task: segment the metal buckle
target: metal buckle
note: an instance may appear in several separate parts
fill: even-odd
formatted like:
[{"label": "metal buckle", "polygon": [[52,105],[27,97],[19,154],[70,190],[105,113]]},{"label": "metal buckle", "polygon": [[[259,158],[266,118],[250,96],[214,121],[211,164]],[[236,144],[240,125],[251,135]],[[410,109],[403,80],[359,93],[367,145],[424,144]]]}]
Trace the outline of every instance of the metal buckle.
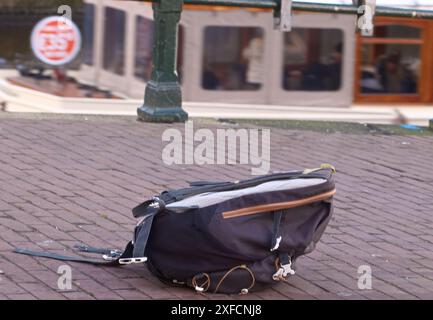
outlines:
[{"label": "metal buckle", "polygon": [[290,260],[289,263],[285,265],[280,265],[280,267],[277,272],[273,275],[273,280],[278,281],[285,279],[289,274],[294,276],[295,272],[292,268],[291,269],[292,263]]},{"label": "metal buckle", "polygon": [[197,286],[196,285],[195,290],[199,293],[200,293],[204,292],[204,288]]},{"label": "metal buckle", "polygon": [[162,199],[156,196],[152,198],[153,202],[153,203],[148,206],[158,209],[163,210],[164,209],[166,204],[165,203]]},{"label": "metal buckle", "polygon": [[114,261],[118,258],[111,255],[103,255],[102,258],[107,261]]},{"label": "metal buckle", "polygon": [[121,255],[123,252],[120,250],[113,250],[109,252],[111,253],[109,254],[114,255]]},{"label": "metal buckle", "polygon": [[119,264],[123,265],[138,264],[143,263],[147,261],[147,257],[141,257],[139,258],[131,258],[119,259]]},{"label": "metal buckle", "polygon": [[111,249],[110,254],[106,254],[102,256],[104,260],[109,261],[114,261],[118,259],[122,254],[122,251],[118,250],[112,250]]},{"label": "metal buckle", "polygon": [[160,208],[160,201],[158,197],[154,197],[152,198],[153,202],[148,206],[156,209],[158,209]]}]

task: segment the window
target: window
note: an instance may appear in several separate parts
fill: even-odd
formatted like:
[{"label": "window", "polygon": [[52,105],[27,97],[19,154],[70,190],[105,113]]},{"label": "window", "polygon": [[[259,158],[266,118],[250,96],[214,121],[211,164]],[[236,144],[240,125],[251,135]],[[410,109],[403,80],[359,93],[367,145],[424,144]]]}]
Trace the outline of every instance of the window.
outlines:
[{"label": "window", "polygon": [[125,12],[117,9],[107,7],[105,11],[105,26],[104,49],[104,54],[103,65],[104,69],[119,75],[124,75],[124,61],[125,39],[125,24],[126,16]]},{"label": "window", "polygon": [[[135,69],[134,73],[137,78],[145,82],[149,81],[151,77],[152,67],[153,41],[154,41],[154,21],[138,15],[136,20],[135,59]],[[178,72],[180,81],[182,80],[183,54],[183,34],[184,30],[182,26],[179,26],[178,42],[177,71]]]},{"label": "window", "polygon": [[416,27],[401,25],[382,25],[376,27],[375,38],[361,38],[361,57],[359,89],[361,95],[415,95],[419,93],[419,87],[421,68],[421,52],[422,50],[421,29]]},{"label": "window", "polygon": [[214,26],[205,28],[202,82],[202,87],[207,90],[241,90],[245,91],[258,90],[261,88],[263,82],[264,68],[264,33],[263,29],[254,27],[225,27]]},{"label": "window", "polygon": [[136,35],[135,62],[135,76],[145,82],[149,81],[151,76],[152,68],[152,53],[154,34],[154,23],[152,20],[139,16],[138,16],[136,20]]},{"label": "window", "polygon": [[94,29],[95,7],[93,4],[84,4],[84,38],[83,59],[83,63],[89,65],[93,65],[94,40]]},{"label": "window", "polygon": [[15,63],[24,64],[31,61],[34,62],[38,60],[32,54],[29,41],[23,41],[23,39],[30,39],[30,36],[33,25],[27,23],[16,18],[13,19],[17,22],[10,23],[6,23],[0,20],[0,68],[13,68]]},{"label": "window", "polygon": [[293,28],[292,32],[284,34],[284,49],[283,74],[282,85],[285,90],[294,91],[335,91],[339,90],[341,86],[343,55],[344,48],[343,41],[343,32],[338,29]]}]

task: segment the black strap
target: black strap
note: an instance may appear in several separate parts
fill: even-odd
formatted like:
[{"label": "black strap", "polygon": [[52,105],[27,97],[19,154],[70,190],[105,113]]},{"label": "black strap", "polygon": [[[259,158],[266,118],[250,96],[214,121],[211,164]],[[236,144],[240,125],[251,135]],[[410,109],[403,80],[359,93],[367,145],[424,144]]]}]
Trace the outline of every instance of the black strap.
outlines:
[{"label": "black strap", "polygon": [[272,235],[271,250],[272,251],[274,251],[278,249],[279,248],[276,248],[278,241],[279,236],[280,238],[279,232],[279,228],[281,223],[283,212],[284,214],[283,210],[279,210],[274,212],[274,218]]},{"label": "black strap", "polygon": [[166,203],[165,201],[160,198],[162,197],[154,197],[153,199],[149,200],[146,201],[141,204],[133,209],[132,212],[134,217],[136,218],[145,217],[145,216],[155,214],[165,209]]},{"label": "black strap", "polygon": [[281,265],[286,265],[290,263],[291,261],[291,256],[287,253],[282,253],[280,254],[279,255],[279,261]]},{"label": "black strap", "polygon": [[141,223],[136,227],[134,239],[133,250],[133,258],[140,258],[145,256],[145,252],[147,244],[150,234],[153,222],[155,215],[159,212],[155,212],[144,217]]},{"label": "black strap", "polygon": [[117,253],[119,256],[123,253],[121,251],[114,249],[97,248],[88,246],[83,244],[76,244],[78,245],[74,245],[74,249],[75,249],[80,252],[92,253],[106,255],[113,255]]},{"label": "black strap", "polygon": [[138,218],[146,215],[147,211],[152,207],[148,207],[153,203],[154,203],[153,198],[152,200],[148,200],[139,205],[132,210],[133,216],[136,218]]},{"label": "black strap", "polygon": [[75,256],[75,257],[58,254],[55,253],[34,251],[20,248],[17,248],[13,251],[16,253],[33,256],[39,257],[43,257],[62,261],[75,262],[86,263],[95,265],[114,266],[120,266],[119,260],[122,259],[131,258],[132,256],[133,247],[131,242],[129,242],[126,247],[122,254],[117,256],[111,261],[107,261],[90,258]]},{"label": "black strap", "polygon": [[195,181],[193,182],[189,182],[189,185],[192,187],[210,186],[214,186],[229,185],[234,183],[232,182],[226,182],[208,181]]},{"label": "black strap", "polygon": [[[120,259],[137,258],[143,258],[154,218],[157,213],[165,207],[165,203],[161,200],[155,198],[145,202],[134,209],[132,214],[139,216],[137,217],[143,216],[141,223],[137,226],[133,242],[128,243],[123,253],[117,250],[96,248],[84,245],[76,245],[75,249],[82,252],[102,254],[107,256],[113,260],[104,261],[91,258],[67,256],[54,253],[34,251],[20,248],[16,248],[14,252],[27,255],[41,257],[49,258],[57,260],[75,262],[87,263],[97,265],[118,266]],[[157,202],[158,206],[152,206],[150,205]]]}]

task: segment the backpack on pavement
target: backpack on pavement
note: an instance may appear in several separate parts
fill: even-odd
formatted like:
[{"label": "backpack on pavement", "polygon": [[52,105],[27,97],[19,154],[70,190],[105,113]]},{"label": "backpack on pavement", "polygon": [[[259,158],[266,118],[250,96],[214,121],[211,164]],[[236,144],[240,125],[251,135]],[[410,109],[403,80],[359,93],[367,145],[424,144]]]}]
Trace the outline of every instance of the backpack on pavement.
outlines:
[{"label": "backpack on pavement", "polygon": [[295,263],[298,258],[313,251],[331,218],[333,210],[333,197],[336,191],[333,176],[335,169],[329,165],[322,165],[322,168],[272,174],[242,181],[226,182],[192,182],[188,188],[164,191],[159,195],[144,202],[133,210],[134,217],[140,219],[135,229],[132,241],[128,243],[124,250],[102,249],[81,245],[75,247],[78,251],[92,253],[103,254],[103,260],[95,259],[79,256],[73,257],[44,252],[38,252],[17,248],[15,252],[25,254],[62,260],[112,266],[145,263],[151,272],[163,282],[173,285],[191,287],[199,292],[228,293],[245,294],[271,286],[295,274]]}]

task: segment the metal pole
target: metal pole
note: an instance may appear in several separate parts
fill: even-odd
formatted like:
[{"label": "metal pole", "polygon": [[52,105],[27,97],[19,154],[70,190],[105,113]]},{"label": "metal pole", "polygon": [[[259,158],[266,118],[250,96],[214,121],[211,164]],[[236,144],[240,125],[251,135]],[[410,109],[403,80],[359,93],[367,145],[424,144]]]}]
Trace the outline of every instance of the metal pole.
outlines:
[{"label": "metal pole", "polygon": [[240,7],[256,8],[271,9],[275,9],[280,5],[280,0],[184,0],[185,4],[207,5],[214,6]]},{"label": "metal pole", "polygon": [[151,122],[184,122],[188,119],[188,115],[182,108],[182,98],[181,89],[178,76],[176,69],[177,57],[177,45],[178,25],[182,9],[183,0],[159,0],[153,3],[155,30],[153,49],[153,62],[151,80],[147,83],[145,93],[144,105],[138,109],[138,114],[139,120]]},{"label": "metal pole", "polygon": [[[294,1],[293,4],[293,9],[298,11],[302,11],[324,13],[356,14],[358,13],[358,7],[351,5],[334,5],[330,4],[308,3],[302,3]],[[403,17],[423,19],[433,19],[433,10],[418,10],[407,8],[398,8],[392,7],[376,6],[375,12],[375,16]]]},{"label": "metal pole", "polygon": [[[280,5],[280,0],[184,0],[185,4],[205,5],[214,6],[242,7],[269,9],[277,9]],[[308,3],[293,1],[292,4],[292,10],[300,11],[324,13],[331,13],[350,14],[357,15],[358,11],[358,7],[354,5],[344,5],[315,3]],[[385,16],[404,17],[424,19],[433,19],[433,10],[422,10],[407,8],[397,8],[393,7],[377,6],[375,12],[375,16]],[[151,2],[151,0],[145,0],[143,1]]]}]

